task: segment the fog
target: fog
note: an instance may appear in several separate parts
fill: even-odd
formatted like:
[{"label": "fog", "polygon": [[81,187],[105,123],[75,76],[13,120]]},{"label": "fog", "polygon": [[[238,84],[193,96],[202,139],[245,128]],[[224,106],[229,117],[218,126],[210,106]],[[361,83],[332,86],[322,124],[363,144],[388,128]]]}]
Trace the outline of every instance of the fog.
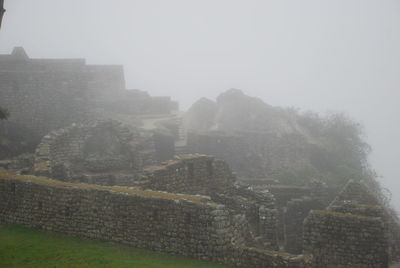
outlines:
[{"label": "fog", "polygon": [[240,88],[247,94],[262,98],[267,103],[278,106],[291,106],[323,113],[327,111],[343,111],[364,125],[368,141],[372,147],[371,163],[381,176],[383,184],[393,192],[393,204],[400,209],[400,172],[398,168],[398,160],[400,129],[400,2],[395,0],[304,0],[300,1],[234,0],[116,0],[112,1],[98,0],[5,0],[6,11],[0,36],[0,53],[9,54],[14,46],[23,46],[32,58],[86,58],[89,64],[124,64],[127,87],[145,90],[154,95],[168,95],[179,101],[181,109],[186,109],[196,100],[201,97],[215,98],[218,94],[230,88]]}]

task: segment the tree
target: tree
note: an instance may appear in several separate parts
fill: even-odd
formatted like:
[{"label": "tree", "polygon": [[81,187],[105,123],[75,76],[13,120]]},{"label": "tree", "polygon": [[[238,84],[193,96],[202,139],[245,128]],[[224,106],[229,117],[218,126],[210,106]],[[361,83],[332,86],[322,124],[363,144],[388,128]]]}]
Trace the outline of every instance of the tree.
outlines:
[{"label": "tree", "polygon": [[0,29],[1,27],[2,21],[4,13],[6,10],[4,8],[4,0],[0,0]]},{"label": "tree", "polygon": [[0,107],[0,120],[4,120],[8,118],[9,116],[9,112],[7,110]]},{"label": "tree", "polygon": [[0,107],[0,120],[3,120],[8,118],[9,114],[7,110]]}]

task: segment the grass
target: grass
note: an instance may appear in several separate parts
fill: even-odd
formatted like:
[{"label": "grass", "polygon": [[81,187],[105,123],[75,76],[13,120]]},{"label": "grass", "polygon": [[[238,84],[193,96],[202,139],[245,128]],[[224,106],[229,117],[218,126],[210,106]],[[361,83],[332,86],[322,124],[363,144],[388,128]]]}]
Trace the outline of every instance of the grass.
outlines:
[{"label": "grass", "polygon": [[224,266],[195,260],[182,257],[156,253],[140,249],[131,248],[126,246],[110,243],[78,238],[70,237],[63,235],[46,233],[17,226],[0,225],[0,267],[15,268],[36,268],[88,267],[119,267],[144,268],[227,268]]}]

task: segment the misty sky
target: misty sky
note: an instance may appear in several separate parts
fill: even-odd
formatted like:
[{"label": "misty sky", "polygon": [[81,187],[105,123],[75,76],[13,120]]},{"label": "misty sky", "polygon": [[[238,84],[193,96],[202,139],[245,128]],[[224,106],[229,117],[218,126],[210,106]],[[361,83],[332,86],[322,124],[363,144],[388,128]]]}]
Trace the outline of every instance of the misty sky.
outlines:
[{"label": "misty sky", "polygon": [[370,162],[383,177],[382,181],[394,194],[394,205],[400,209],[400,170],[399,166],[400,136],[400,1],[394,0],[236,0],[5,0],[6,12],[0,34],[0,53],[8,55],[14,46],[24,46],[30,56],[37,58],[86,58],[89,64],[124,64],[127,87],[145,90],[154,95],[168,95],[179,101],[182,109],[186,109],[197,99],[204,96],[214,98],[220,93],[230,88],[241,88],[246,94],[256,96],[273,105],[298,107],[303,110],[328,111],[343,111],[364,124],[370,142],[374,150]]}]

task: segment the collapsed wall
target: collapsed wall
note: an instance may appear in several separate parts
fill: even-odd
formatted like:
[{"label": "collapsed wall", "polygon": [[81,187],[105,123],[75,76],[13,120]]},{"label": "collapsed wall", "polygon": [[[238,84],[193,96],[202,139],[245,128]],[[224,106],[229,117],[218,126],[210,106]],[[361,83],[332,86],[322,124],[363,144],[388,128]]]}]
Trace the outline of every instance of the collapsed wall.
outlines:
[{"label": "collapsed wall", "polygon": [[274,267],[281,268],[307,268],[304,257],[246,247],[245,245],[236,245],[232,243],[233,236],[241,233],[231,224],[230,213],[224,206],[210,201],[207,197],[188,195],[183,195],[121,187],[112,187],[82,184],[75,184],[30,176],[18,176],[7,173],[0,172],[0,224],[18,224],[48,231],[123,243],[131,246],[206,260],[210,260],[252,268]]}]

